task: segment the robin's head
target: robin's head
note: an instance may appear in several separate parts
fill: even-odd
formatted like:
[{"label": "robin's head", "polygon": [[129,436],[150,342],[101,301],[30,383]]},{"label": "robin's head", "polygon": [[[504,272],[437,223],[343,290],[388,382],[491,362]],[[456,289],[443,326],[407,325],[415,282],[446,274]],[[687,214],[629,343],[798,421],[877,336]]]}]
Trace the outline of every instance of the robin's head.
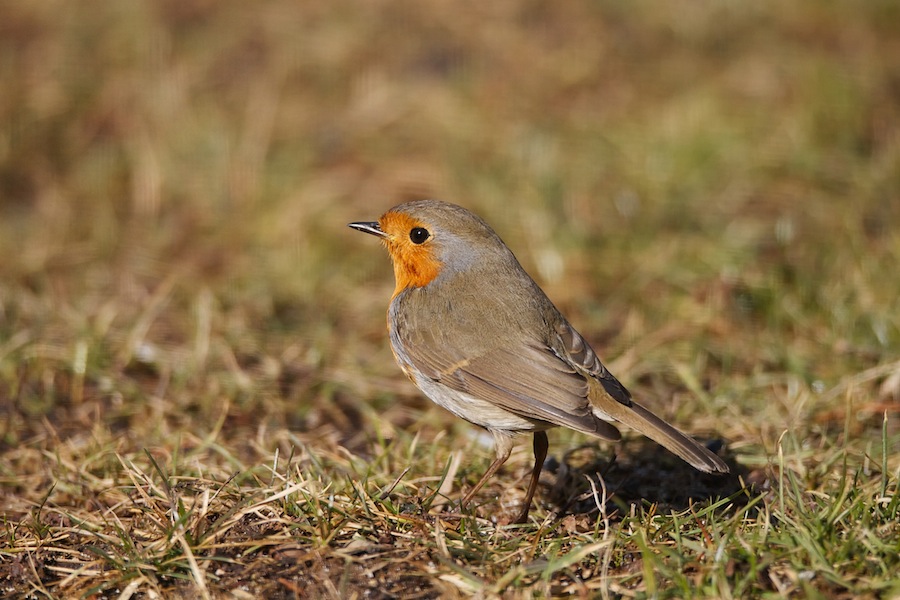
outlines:
[{"label": "robin's head", "polygon": [[379,236],[390,253],[394,269],[396,282],[395,296],[407,288],[426,286],[440,276],[464,271],[474,266],[499,259],[508,260],[511,254],[493,230],[482,219],[460,206],[436,200],[420,200],[399,205],[389,210],[376,222],[355,222],[348,225],[355,229]]}]

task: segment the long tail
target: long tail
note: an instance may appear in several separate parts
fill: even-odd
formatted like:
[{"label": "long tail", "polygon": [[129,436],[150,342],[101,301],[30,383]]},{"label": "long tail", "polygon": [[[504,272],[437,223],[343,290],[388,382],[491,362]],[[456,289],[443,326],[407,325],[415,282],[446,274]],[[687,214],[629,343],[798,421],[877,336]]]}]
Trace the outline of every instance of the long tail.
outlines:
[{"label": "long tail", "polygon": [[729,468],[719,457],[690,437],[684,434],[636,402],[632,400],[629,406],[619,402],[603,393],[603,398],[593,403],[597,409],[658,443],[684,460],[698,470],[709,473],[729,473]]}]

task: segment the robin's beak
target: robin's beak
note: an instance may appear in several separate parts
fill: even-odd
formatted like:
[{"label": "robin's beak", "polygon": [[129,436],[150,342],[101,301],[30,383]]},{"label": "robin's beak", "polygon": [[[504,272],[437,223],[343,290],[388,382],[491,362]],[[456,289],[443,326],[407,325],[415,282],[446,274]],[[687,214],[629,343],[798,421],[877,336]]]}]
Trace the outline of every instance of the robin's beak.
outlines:
[{"label": "robin's beak", "polygon": [[354,229],[384,238],[388,238],[388,234],[382,231],[378,222],[354,222],[347,225]]}]

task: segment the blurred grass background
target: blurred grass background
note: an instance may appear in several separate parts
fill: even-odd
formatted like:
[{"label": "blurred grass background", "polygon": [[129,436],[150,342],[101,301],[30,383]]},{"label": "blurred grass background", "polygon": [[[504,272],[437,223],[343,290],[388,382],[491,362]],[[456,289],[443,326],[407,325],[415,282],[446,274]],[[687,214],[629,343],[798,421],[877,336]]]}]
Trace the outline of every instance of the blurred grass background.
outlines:
[{"label": "blurred grass background", "polygon": [[[39,517],[45,505],[66,516],[110,506],[102,491],[125,485],[126,463],[163,466],[222,484],[281,453],[320,461],[324,481],[364,471],[385,486],[415,462],[417,475],[440,475],[454,449],[467,448],[480,458],[461,467],[471,481],[492,455],[471,439],[472,430],[423,400],[392,362],[383,321],[393,282],[384,250],[345,227],[348,221],[373,219],[402,200],[433,196],[467,206],[487,219],[618,376],[658,412],[701,437],[721,437],[745,475],[765,480],[787,430],[793,466],[814,490],[849,453],[867,465],[896,460],[900,375],[900,6],[895,2],[570,2],[214,2],[208,1],[12,2],[0,6],[0,474],[2,508],[11,550],[0,564],[11,590],[64,595],[73,590],[40,554],[42,536],[73,526]],[[528,466],[527,444],[522,444],[496,485],[516,488]],[[867,584],[850,575],[814,587],[819,593],[862,592]],[[165,591],[169,581],[120,567],[125,580]],[[646,573],[623,572],[629,587],[653,595]],[[577,436],[557,433],[550,454],[559,457]],[[29,514],[50,530],[19,528]],[[325,536],[309,548],[335,549],[337,539]],[[771,582],[739,589],[786,591]],[[886,537],[889,549],[899,545],[896,527]],[[490,584],[503,575],[478,572]]]}]

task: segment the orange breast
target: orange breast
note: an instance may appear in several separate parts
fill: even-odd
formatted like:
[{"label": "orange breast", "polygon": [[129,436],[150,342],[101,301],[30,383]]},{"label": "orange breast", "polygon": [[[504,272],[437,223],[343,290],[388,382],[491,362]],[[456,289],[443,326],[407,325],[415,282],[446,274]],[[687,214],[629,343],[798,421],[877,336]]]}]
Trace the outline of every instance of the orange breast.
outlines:
[{"label": "orange breast", "polygon": [[384,240],[393,262],[396,285],[394,296],[411,287],[423,287],[432,281],[439,275],[442,265],[435,255],[434,246],[430,241],[420,244],[414,244],[410,239],[409,234],[411,230],[417,227],[423,227],[429,229],[427,225],[404,213],[396,212],[388,212],[379,219],[380,228],[391,237]]}]

